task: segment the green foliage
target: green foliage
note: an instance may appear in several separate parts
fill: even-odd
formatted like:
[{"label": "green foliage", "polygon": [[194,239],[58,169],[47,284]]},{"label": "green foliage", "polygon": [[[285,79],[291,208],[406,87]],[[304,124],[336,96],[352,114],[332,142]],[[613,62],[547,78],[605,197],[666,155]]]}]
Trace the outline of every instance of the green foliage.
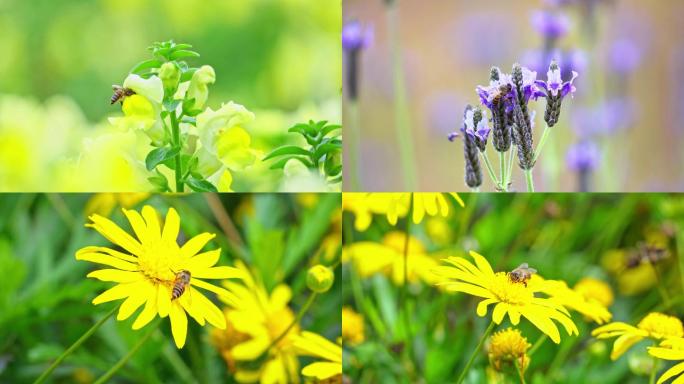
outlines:
[{"label": "green foliage", "polygon": [[288,145],[277,148],[265,156],[263,160],[279,159],[271,165],[271,169],[283,169],[290,160],[295,160],[300,162],[309,169],[317,171],[331,184],[340,183],[342,179],[342,171],[341,156],[342,150],[341,125],[331,125],[326,121],[310,122],[297,124],[287,130],[291,133],[298,133],[309,146],[304,147]]}]

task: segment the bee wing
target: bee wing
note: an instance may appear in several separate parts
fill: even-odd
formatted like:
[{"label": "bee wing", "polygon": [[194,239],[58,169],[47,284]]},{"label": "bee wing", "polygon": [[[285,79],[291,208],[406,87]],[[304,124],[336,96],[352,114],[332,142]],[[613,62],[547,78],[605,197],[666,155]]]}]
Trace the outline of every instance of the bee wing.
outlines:
[{"label": "bee wing", "polygon": [[118,85],[112,85],[112,89],[115,91],[123,89],[123,87]]},{"label": "bee wing", "polygon": [[537,272],[537,270],[533,268],[528,268],[528,271],[532,274],[538,273]]},{"label": "bee wing", "polygon": [[523,263],[519,265],[516,269],[528,269],[528,263]]}]

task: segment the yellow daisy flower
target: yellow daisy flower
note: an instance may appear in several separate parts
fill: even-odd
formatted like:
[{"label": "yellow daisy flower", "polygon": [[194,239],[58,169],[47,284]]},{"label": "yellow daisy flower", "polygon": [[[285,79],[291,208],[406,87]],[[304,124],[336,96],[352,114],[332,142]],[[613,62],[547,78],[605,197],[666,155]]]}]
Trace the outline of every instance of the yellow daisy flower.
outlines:
[{"label": "yellow daisy flower", "polygon": [[342,371],[342,347],[329,341],[323,337],[315,333],[304,331],[294,339],[294,345],[300,355],[311,356],[325,360],[316,362],[305,366],[302,370],[302,375],[319,380],[327,380],[336,381],[341,383]]},{"label": "yellow daisy flower", "polygon": [[384,193],[376,193],[371,195],[370,193],[348,193],[344,193],[342,197],[342,209],[353,213],[355,217],[354,224],[355,229],[360,232],[364,231],[371,225],[373,214],[385,214],[387,210],[387,200],[383,198]]},{"label": "yellow daisy flower", "polygon": [[[367,241],[354,243],[343,248],[342,262],[352,261],[355,269],[361,277],[367,277],[377,273],[382,273],[390,277],[395,284],[400,285],[404,282],[404,245],[406,234],[402,232],[388,232],[381,243]],[[408,281],[412,283],[421,280],[429,284],[435,283],[439,280],[431,271],[438,266],[437,260],[426,254],[423,244],[416,238],[412,236],[409,238],[408,269]]]},{"label": "yellow daisy flower", "polygon": [[585,299],[590,301],[593,300],[599,303],[605,307],[610,307],[614,301],[614,294],[609,284],[597,279],[589,277],[585,277],[575,284],[574,291],[582,295]]},{"label": "yellow daisy flower", "polygon": [[97,193],[90,198],[86,204],[84,210],[87,216],[96,213],[102,216],[109,216],[114,209],[118,206],[129,209],[148,198],[150,194],[148,193]]},{"label": "yellow daisy flower", "polygon": [[494,333],[491,337],[488,351],[488,355],[490,363],[495,370],[501,371],[505,363],[516,362],[523,374],[529,365],[530,359],[526,352],[531,346],[518,329],[510,328]]},{"label": "yellow daisy flower", "polygon": [[460,292],[484,298],[477,306],[477,314],[481,317],[486,316],[489,305],[496,304],[493,310],[492,320],[497,324],[501,323],[507,314],[513,326],[519,324],[521,315],[527,319],[556,343],[560,343],[560,334],[554,320],[560,323],[569,335],[578,335],[578,330],[565,307],[553,299],[535,296],[545,287],[544,283],[526,285],[520,282],[512,282],[506,272],[494,272],[488,261],[482,256],[472,250],[470,254],[475,261],[475,265],[464,258],[458,257],[450,257],[443,260],[452,266],[443,266],[435,268],[434,272],[448,280],[437,284],[445,287],[447,291]]},{"label": "yellow daisy flower", "polygon": [[363,317],[350,307],[345,306],[342,310],[342,337],[345,342],[349,342],[350,345],[356,345],[365,341],[365,326]]},{"label": "yellow daisy flower", "polygon": [[681,321],[677,318],[656,312],[652,312],[645,316],[636,327],[623,322],[613,322],[598,328],[592,332],[592,336],[602,339],[617,337],[614,343],[610,359],[615,360],[627,351],[632,346],[645,338],[650,338],[656,340],[661,340],[671,338],[680,338],[684,336],[684,329]]},{"label": "yellow daisy flower", "polygon": [[[187,319],[186,312],[202,326],[207,322],[218,328],[226,328],[225,318],[219,309],[196,288],[201,288],[213,292],[229,301],[233,296],[229,291],[199,279],[217,279],[242,278],[243,274],[238,269],[225,266],[214,267],[220,256],[221,249],[198,253],[216,235],[208,233],[198,234],[180,247],[177,242],[180,228],[180,218],[174,208],[169,209],[162,229],[158,214],[151,206],[145,205],[142,210],[142,216],[136,211],[123,209],[137,237],[130,235],[111,220],[96,214],[90,216],[91,223],[85,225],[94,229],[114,244],[122,248],[124,252],[105,247],[88,246],[76,251],[76,259],[114,267],[90,272],[87,277],[118,283],[92,300],[95,305],[115,300],[125,299],[119,309],[117,320],[122,321],[128,318],[144,303],[144,307],[131,327],[136,330],[146,325],[158,314],[161,318],[169,316],[174,340],[177,347],[182,348],[185,343],[187,331]],[[183,293],[176,299],[172,299],[174,284],[177,274],[182,271],[190,272],[190,280]]]},{"label": "yellow daisy flower", "polygon": [[[226,320],[231,325],[228,331],[214,331],[213,336],[229,368],[233,368],[234,376],[237,381],[243,383],[261,382],[266,383],[288,383],[297,382],[299,366],[296,352],[293,346],[293,339],[300,329],[296,324],[289,333],[272,346],[271,344],[281,335],[294,320],[295,316],[288,306],[292,293],[289,287],[283,284],[277,286],[269,293],[261,282],[251,275],[246,266],[238,261],[235,266],[243,272],[244,278],[241,282],[227,282],[223,284],[232,294],[232,300],[223,300],[231,307],[225,311]],[[265,355],[267,357],[261,365],[250,364]]]},{"label": "yellow daisy flower", "polygon": [[[447,194],[439,193],[388,193],[386,197],[388,199],[387,212],[387,218],[391,225],[395,225],[399,217],[403,217],[408,213],[411,200],[411,195],[413,195],[413,204],[412,221],[416,224],[420,223],[426,215],[447,217],[449,210],[449,205],[445,196]],[[448,193],[456,200],[461,207],[464,207],[464,202],[457,193]]]},{"label": "yellow daisy flower", "polygon": [[669,360],[680,361],[660,376],[657,382],[657,384],[663,383],[673,377],[677,376],[672,382],[672,384],[684,384],[684,375],[681,374],[684,372],[684,339],[680,338],[668,339],[662,342],[659,347],[648,347],[648,353],[655,357],[665,360]]},{"label": "yellow daisy flower", "polygon": [[599,324],[605,323],[611,320],[612,315],[604,305],[597,301],[592,299],[586,299],[584,295],[574,290],[570,289],[564,281],[546,280],[534,274],[528,285],[536,287],[537,283],[539,286],[538,291],[547,295],[568,309],[576,311],[582,314],[589,319]]}]

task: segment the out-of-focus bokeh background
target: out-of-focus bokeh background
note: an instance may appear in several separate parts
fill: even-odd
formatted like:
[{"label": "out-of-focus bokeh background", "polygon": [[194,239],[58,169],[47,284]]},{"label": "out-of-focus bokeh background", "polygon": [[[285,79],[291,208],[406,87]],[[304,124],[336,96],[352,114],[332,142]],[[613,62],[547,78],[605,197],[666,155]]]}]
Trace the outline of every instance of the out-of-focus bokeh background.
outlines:
[{"label": "out-of-focus bokeh background", "polygon": [[[238,267],[242,262],[254,278],[253,298],[242,300],[242,310],[262,306],[262,311],[250,312],[249,322],[271,342],[286,328],[310,296],[306,283],[307,268],[318,263],[328,266],[337,265],[334,287],[316,299],[290,334],[306,330],[318,333],[334,343],[340,332],[341,287],[339,262],[341,241],[340,194],[193,194],[184,196],[104,193],[100,194],[4,194],[0,200],[0,274],[3,278],[0,287],[0,383],[31,383],[63,352],[92,326],[120,303],[91,304],[94,297],[116,284],[86,278],[87,273],[100,268],[97,264],[75,260],[75,252],[84,246],[95,245],[112,246],[99,233],[84,226],[88,215],[96,213],[109,218],[127,232],[132,233],[121,207],[140,211],[143,205],[150,205],[158,211],[162,223],[169,208],[174,208],[180,217],[179,245],[204,231],[217,236],[207,244],[206,250],[222,249],[217,265]],[[173,341],[168,317],[110,382],[181,383],[235,383],[239,371],[257,371],[256,382],[268,375],[278,377],[278,369],[265,372],[272,359],[244,359],[232,354],[233,348],[249,343],[256,344],[255,339],[231,323],[224,332],[189,318],[187,340],[183,349],[177,349]],[[109,318],[97,331],[59,365],[47,382],[91,384],[133,348],[152,326],[134,332],[131,328],[135,315],[124,321]],[[300,370],[315,359],[295,356],[290,342],[281,343],[282,349],[271,353],[279,359],[295,358],[287,373],[296,380]],[[225,311],[231,309],[212,294],[206,297]],[[212,280],[211,283],[222,286],[228,280]]]},{"label": "out-of-focus bokeh background", "polygon": [[[173,39],[177,42],[190,43],[202,56],[188,62],[214,66],[217,82],[211,87],[208,105],[215,109],[232,99],[256,113],[257,119],[247,128],[253,139],[253,146],[266,152],[293,139],[285,130],[297,122],[315,120],[340,121],[341,53],[339,41],[342,7],[338,0],[236,1],[206,0],[99,0],[86,2],[74,0],[1,0],[0,5],[1,45],[0,66],[0,182],[3,190],[60,190],[59,180],[52,180],[47,170],[59,173],[53,167],[56,162],[75,161],[83,144],[83,138],[92,136],[100,125],[106,125],[106,117],[121,114],[120,106],[110,106],[111,84],[121,84],[133,65],[152,56],[146,48],[154,42]],[[94,186],[87,191],[100,189]]]},{"label": "out-of-focus bokeh background", "polygon": [[[684,137],[684,120],[678,117],[684,105],[681,84],[684,74],[684,45],[678,38],[684,31],[684,3],[676,0],[647,1],[635,0],[591,0],[441,1],[397,0],[400,22],[399,36],[403,51],[410,120],[416,150],[419,190],[433,191],[466,190],[462,141],[449,142],[446,138],[449,133],[460,129],[465,103],[478,104],[475,86],[488,84],[489,68],[494,65],[509,73],[512,63],[519,62],[538,71],[538,78],[546,79],[546,71],[535,64],[544,48],[544,40],[533,20],[535,11],[549,10],[568,19],[567,32],[555,41],[554,56],[579,72],[576,97],[564,103],[559,124],[555,127],[535,170],[537,191],[575,191],[578,178],[569,152],[576,143],[591,142],[598,150],[598,161],[594,153],[586,154],[594,165],[589,189],[595,191],[678,191],[684,189],[684,161],[681,150]],[[403,188],[397,142],[394,129],[392,66],[387,29],[386,7],[384,1],[344,0],[344,21],[356,19],[375,30],[374,44],[361,53],[361,79],[360,94],[362,181],[365,189],[390,191]],[[544,126],[542,115],[545,102],[540,100],[537,105],[536,143]],[[515,190],[525,190],[524,178],[516,164],[514,170]],[[484,190],[492,190],[492,184],[485,173]],[[490,158],[494,161],[497,155],[490,147]],[[344,107],[345,122],[349,111]]]}]

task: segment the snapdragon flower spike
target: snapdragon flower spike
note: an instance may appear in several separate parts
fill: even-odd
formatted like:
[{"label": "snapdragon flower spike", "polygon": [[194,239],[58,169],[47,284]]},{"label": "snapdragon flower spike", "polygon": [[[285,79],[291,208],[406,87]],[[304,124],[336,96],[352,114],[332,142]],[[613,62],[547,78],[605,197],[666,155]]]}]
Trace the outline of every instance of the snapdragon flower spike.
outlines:
[{"label": "snapdragon flower spike", "polygon": [[373,28],[364,28],[359,21],[354,20],[346,23],[342,30],[342,47],[344,52],[347,57],[346,68],[346,82],[347,92],[350,100],[356,100],[358,97],[359,71],[359,65],[360,53],[371,45],[374,39]]},{"label": "snapdragon flower spike", "polygon": [[[465,164],[465,179],[466,185],[471,188],[478,188],[482,183],[482,169],[480,165],[479,154],[479,150],[474,137],[465,133],[467,129],[466,121],[468,120],[468,116],[472,117],[472,105],[467,105],[464,112],[464,123],[461,130],[464,134],[463,136]],[[454,138],[458,135],[452,134]]]},{"label": "snapdragon flower spike", "polygon": [[542,95],[537,88],[535,83],[536,73],[520,66],[518,63],[514,64],[511,77],[515,96],[515,102],[513,108],[513,114],[515,122],[514,129],[514,133],[515,141],[518,147],[519,166],[525,170],[533,169],[534,163],[534,152],[533,145],[532,122],[527,105],[531,97]]},{"label": "snapdragon flower spike", "polygon": [[466,112],[464,123],[465,123],[465,135],[472,138],[481,152],[485,152],[488,138],[492,128],[489,128],[486,116],[480,108],[475,107],[467,111]]},{"label": "snapdragon flower spike", "polygon": [[547,104],[545,114],[545,120],[549,127],[553,127],[558,121],[563,98],[568,95],[573,96],[576,89],[573,83],[578,74],[573,70],[571,79],[566,82],[562,81],[560,68],[556,62],[552,60],[547,73],[547,81],[537,80],[536,85],[543,93],[547,100]]}]

